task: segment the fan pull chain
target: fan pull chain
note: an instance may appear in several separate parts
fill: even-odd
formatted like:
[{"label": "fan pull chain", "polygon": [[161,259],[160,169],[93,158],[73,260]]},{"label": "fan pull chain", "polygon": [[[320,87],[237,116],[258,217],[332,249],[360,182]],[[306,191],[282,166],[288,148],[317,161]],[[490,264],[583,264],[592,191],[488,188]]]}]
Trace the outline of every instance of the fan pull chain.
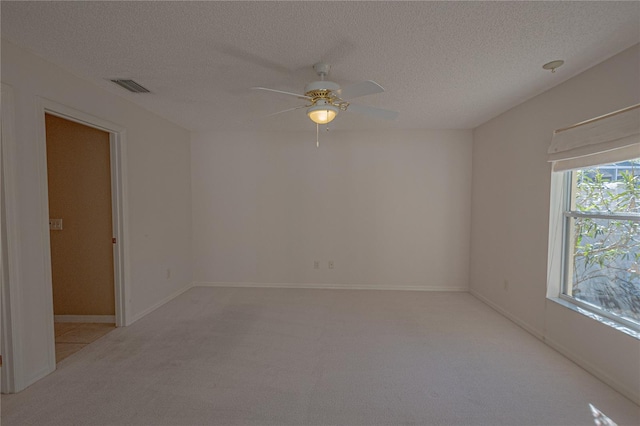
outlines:
[{"label": "fan pull chain", "polygon": [[316,145],[318,149],[319,147],[319,125],[320,124],[316,123]]}]

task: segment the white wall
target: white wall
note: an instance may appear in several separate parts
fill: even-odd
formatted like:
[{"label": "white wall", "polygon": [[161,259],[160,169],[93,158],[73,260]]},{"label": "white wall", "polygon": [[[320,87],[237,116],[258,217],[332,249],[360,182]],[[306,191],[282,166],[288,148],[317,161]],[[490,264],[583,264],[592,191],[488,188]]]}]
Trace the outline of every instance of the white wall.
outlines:
[{"label": "white wall", "polygon": [[547,252],[551,169],[546,153],[554,130],[626,107],[640,102],[640,74],[639,69],[640,49],[637,45],[474,129],[470,287],[474,293],[621,391],[638,401],[640,397],[640,344],[636,339],[572,311],[546,299]]},{"label": "white wall", "polygon": [[[252,133],[248,132],[195,134],[192,141],[192,159],[194,280],[199,284],[210,283],[336,287],[438,289],[453,290],[467,289],[470,221],[471,131],[322,132],[319,149],[315,144],[315,128],[310,124],[310,131],[302,133]],[[320,269],[313,270],[314,259],[320,261]],[[329,271],[327,262],[335,261],[335,269]]]},{"label": "white wall", "polygon": [[[126,129],[126,176],[127,209],[125,214],[128,225],[127,245],[125,253],[129,280],[128,321],[134,320],[174,293],[188,287],[192,280],[191,245],[190,133],[185,130],[49,63],[2,39],[2,82],[12,87],[15,99],[16,181],[18,224],[18,245],[20,302],[18,307],[22,361],[18,390],[50,372],[47,343],[53,334],[51,323],[52,307],[46,295],[51,292],[51,284],[47,278],[46,248],[49,243],[48,233],[42,231],[46,224],[48,206],[43,202],[42,191],[46,191],[46,177],[39,166],[43,154],[37,138],[42,118],[38,106],[38,96],[113,123]],[[167,280],[166,269],[171,267],[171,278]]]}]

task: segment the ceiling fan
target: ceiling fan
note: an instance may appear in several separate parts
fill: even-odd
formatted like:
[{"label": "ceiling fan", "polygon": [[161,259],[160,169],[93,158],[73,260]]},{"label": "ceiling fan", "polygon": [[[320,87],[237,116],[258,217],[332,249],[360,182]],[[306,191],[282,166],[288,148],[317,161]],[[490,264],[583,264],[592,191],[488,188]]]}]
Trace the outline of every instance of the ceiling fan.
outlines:
[{"label": "ceiling fan", "polygon": [[306,108],[308,117],[316,124],[329,124],[341,111],[348,112],[353,112],[379,119],[395,120],[398,116],[398,112],[394,111],[350,103],[350,99],[383,92],[383,88],[375,82],[370,80],[357,83],[341,88],[337,83],[325,80],[331,67],[328,63],[319,62],[312,66],[321,80],[312,82],[306,85],[303,94],[299,94],[262,87],[255,87],[251,89],[273,92],[296,97],[306,101],[306,104],[269,114],[267,117],[300,109]]}]

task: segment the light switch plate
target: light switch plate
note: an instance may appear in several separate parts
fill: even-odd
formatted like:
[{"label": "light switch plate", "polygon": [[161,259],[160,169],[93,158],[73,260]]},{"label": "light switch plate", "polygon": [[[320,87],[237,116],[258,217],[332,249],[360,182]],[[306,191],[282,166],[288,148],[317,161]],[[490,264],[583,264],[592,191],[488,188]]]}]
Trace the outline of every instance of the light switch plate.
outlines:
[{"label": "light switch plate", "polygon": [[63,230],[63,224],[62,219],[49,219],[49,222],[50,230]]}]

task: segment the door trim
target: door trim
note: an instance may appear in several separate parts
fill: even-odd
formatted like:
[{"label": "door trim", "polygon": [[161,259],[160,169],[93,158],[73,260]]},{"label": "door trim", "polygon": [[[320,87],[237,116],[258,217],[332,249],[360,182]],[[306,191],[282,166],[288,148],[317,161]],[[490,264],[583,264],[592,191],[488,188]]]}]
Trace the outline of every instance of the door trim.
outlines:
[{"label": "door trim", "polygon": [[[129,325],[129,309],[129,266],[125,254],[128,250],[126,211],[127,211],[126,182],[126,158],[124,146],[126,146],[126,130],[121,126],[44,98],[39,98],[41,112],[39,118],[42,122],[42,131],[46,131],[45,122],[45,113],[53,115],[91,127],[108,132],[110,136],[112,206],[112,221],[113,235],[116,239],[114,246],[115,319],[117,327]],[[42,222],[45,226],[47,239],[46,254],[48,265],[49,276],[47,278],[51,283],[51,257],[49,241],[48,216],[48,191],[46,167],[46,135],[44,132],[41,147],[43,151],[45,163],[41,168],[42,172],[45,199],[43,201],[46,208],[46,214]]]},{"label": "door trim", "polygon": [[22,347],[19,340],[22,332],[22,324],[20,320],[21,296],[18,237],[19,225],[19,216],[16,209],[17,203],[16,177],[17,173],[14,100],[13,88],[2,82],[1,87],[2,113],[1,127],[2,137],[2,159],[0,180],[4,191],[4,217],[6,229],[1,230],[7,233],[3,236],[2,249],[7,253],[3,254],[1,283],[2,315],[2,326],[1,333],[3,353],[1,388],[2,393],[13,393],[25,387],[24,381]]}]

